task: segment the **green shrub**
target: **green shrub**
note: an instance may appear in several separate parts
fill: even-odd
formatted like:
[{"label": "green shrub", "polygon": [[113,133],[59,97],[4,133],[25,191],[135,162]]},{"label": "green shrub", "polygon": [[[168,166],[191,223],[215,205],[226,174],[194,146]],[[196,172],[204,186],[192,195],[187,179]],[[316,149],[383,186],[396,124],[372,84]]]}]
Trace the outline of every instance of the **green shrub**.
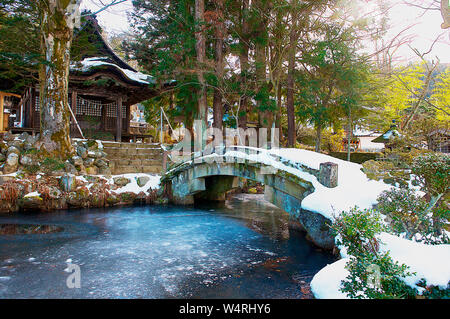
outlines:
[{"label": "green shrub", "polygon": [[[345,281],[343,279],[341,291],[345,293],[352,298],[414,298],[418,291],[406,285],[401,279],[412,274],[408,272],[408,266],[396,262],[389,256],[389,252],[384,253],[379,251],[379,243],[375,236],[383,231],[387,230],[386,226],[382,224],[382,215],[373,210],[361,210],[355,208],[347,212],[343,212],[340,217],[336,218],[332,226],[337,236],[337,244],[345,247],[351,257],[345,268],[350,272]],[[374,275],[373,268],[379,271],[379,280],[378,284],[372,284],[370,280]]]},{"label": "green shrub", "polygon": [[27,150],[22,149],[21,151],[21,155],[35,155],[39,154],[39,150],[36,148],[31,148]]},{"label": "green shrub", "polygon": [[[400,278],[410,275],[407,271],[409,267],[403,264],[399,265],[399,263],[393,261],[388,252],[376,255],[368,255],[361,258],[352,257],[345,267],[350,273],[348,277],[343,281],[341,291],[347,294],[350,298],[357,299],[383,299],[406,298],[414,298],[417,294],[417,290],[406,285]],[[370,284],[374,274],[371,270],[376,267],[379,271],[380,277],[379,285]]]},{"label": "green shrub", "polygon": [[30,174],[35,174],[39,171],[40,167],[39,165],[35,164],[33,165],[26,166],[24,167],[24,171],[25,171]]},{"label": "green shrub", "polygon": [[61,161],[53,158],[46,157],[42,162],[42,167],[45,172],[49,172],[61,170],[64,170],[64,162]]}]

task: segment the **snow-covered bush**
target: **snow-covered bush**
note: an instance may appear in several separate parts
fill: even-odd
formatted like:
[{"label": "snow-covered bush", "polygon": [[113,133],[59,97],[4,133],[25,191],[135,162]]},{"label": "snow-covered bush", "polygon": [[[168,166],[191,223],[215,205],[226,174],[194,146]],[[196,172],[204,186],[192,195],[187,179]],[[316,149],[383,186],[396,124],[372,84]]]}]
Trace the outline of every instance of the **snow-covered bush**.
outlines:
[{"label": "snow-covered bush", "polygon": [[446,235],[442,230],[445,222],[445,212],[435,207],[431,212],[427,209],[429,205],[425,200],[417,196],[413,190],[409,189],[393,189],[383,192],[378,198],[378,211],[388,217],[389,227],[391,232],[397,235],[404,235],[405,238],[410,240],[414,238],[417,241],[429,244],[436,244],[447,243],[448,239]]},{"label": "snow-covered bush", "polygon": [[[336,233],[338,246],[345,249],[351,260],[347,263],[346,268],[350,273],[342,283],[341,291],[351,298],[414,298],[418,291],[406,285],[401,279],[412,274],[408,272],[408,266],[394,261],[390,256],[388,252],[381,252],[379,248],[380,244],[376,237],[377,234],[387,230],[382,221],[382,216],[378,212],[371,210],[362,210],[355,208],[347,212],[343,212],[334,222],[332,227]],[[374,275],[373,270],[378,269],[379,280],[377,284],[371,284]]]},{"label": "snow-covered bush", "polygon": [[425,192],[431,197],[430,204],[434,206],[444,195],[449,194],[450,184],[450,155],[441,153],[431,153],[419,156],[414,159],[412,165],[412,173],[414,176],[414,180],[421,188]]}]

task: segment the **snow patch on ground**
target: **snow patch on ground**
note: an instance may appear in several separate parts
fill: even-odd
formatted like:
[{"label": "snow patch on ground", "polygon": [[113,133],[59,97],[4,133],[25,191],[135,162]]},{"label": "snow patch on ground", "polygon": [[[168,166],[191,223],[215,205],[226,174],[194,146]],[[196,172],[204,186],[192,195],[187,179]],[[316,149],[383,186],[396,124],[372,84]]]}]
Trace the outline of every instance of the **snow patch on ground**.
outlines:
[{"label": "snow patch on ground", "polygon": [[40,197],[40,193],[36,191],[34,192],[32,192],[25,195],[24,198],[33,197]]},{"label": "snow patch on ground", "polygon": [[348,270],[345,269],[345,266],[349,259],[347,258],[343,258],[333,263],[328,265],[319,271],[313,278],[310,284],[311,290],[316,298],[321,299],[349,299],[346,295],[339,290],[341,287],[341,281],[346,278],[349,274]]},{"label": "snow patch on ground", "polygon": [[[118,194],[128,192],[138,194],[142,192],[149,196],[148,190],[151,188],[152,190],[159,189],[160,180],[161,176],[160,175],[156,175],[141,173],[132,173],[128,174],[115,175],[113,176],[107,181],[111,184],[114,184],[114,178],[123,177],[128,178],[131,182],[124,186],[112,191]],[[141,187],[137,183],[138,177],[150,177],[149,181]]]}]

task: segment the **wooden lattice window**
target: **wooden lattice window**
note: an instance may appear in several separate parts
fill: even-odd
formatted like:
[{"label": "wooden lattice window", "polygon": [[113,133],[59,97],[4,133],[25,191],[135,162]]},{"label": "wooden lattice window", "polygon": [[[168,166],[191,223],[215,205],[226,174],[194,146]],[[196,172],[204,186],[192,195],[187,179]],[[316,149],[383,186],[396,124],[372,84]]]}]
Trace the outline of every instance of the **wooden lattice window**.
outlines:
[{"label": "wooden lattice window", "polygon": [[[117,105],[116,103],[106,104],[106,111],[107,117],[113,118],[117,117]],[[122,118],[126,118],[127,110],[127,109],[126,105],[122,105]]]},{"label": "wooden lattice window", "polygon": [[117,117],[117,105],[115,103],[111,103],[106,105],[106,109],[107,117],[113,118]]},{"label": "wooden lattice window", "polygon": [[81,115],[94,116],[101,117],[102,115],[102,105],[101,101],[90,100],[84,99],[78,96],[77,98],[77,102],[76,115]]}]

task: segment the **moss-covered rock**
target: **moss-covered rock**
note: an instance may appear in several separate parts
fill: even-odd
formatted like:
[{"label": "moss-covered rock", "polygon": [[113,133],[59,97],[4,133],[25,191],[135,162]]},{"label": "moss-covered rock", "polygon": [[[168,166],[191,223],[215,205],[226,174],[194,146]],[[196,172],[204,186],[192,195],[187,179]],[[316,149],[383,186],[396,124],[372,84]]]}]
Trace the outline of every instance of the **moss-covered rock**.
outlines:
[{"label": "moss-covered rock", "polygon": [[116,177],[112,180],[114,180],[114,184],[118,186],[119,187],[123,187],[130,183],[131,182],[130,179],[129,179],[125,177]]},{"label": "moss-covered rock", "polygon": [[20,205],[22,209],[27,210],[35,210],[40,209],[43,205],[44,202],[42,196],[41,198],[40,194],[34,194],[32,195],[28,195],[22,198],[21,202],[20,200]]},{"label": "moss-covered rock", "polygon": [[9,174],[17,171],[19,164],[19,155],[15,153],[9,153],[7,157],[6,161],[3,168],[3,173],[5,174]]}]

